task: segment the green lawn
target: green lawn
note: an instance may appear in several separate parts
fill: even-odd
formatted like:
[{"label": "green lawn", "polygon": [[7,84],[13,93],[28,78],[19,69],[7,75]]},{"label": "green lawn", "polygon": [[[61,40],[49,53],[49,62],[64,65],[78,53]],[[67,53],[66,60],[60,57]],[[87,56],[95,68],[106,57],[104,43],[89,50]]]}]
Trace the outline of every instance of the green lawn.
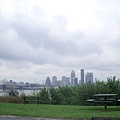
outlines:
[{"label": "green lawn", "polygon": [[0,103],[0,115],[8,115],[25,116],[39,117],[46,118],[64,118],[75,119],[79,119],[84,118],[84,119],[88,118],[88,119],[92,117],[112,117],[117,118],[115,117],[120,117],[120,106],[108,106],[108,109],[106,110],[105,111],[103,106],[76,106],[60,105],[45,105],[29,104],[20,104],[4,103]]}]

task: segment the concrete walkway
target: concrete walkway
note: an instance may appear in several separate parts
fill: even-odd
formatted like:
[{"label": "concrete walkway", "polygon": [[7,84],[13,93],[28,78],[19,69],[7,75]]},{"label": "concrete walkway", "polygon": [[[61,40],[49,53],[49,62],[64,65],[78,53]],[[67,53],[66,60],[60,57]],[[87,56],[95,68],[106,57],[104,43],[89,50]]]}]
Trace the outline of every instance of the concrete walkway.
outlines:
[{"label": "concrete walkway", "polygon": [[12,116],[0,115],[0,120],[68,120],[66,119],[54,119],[48,118],[44,118],[30,117],[26,117],[16,116]]}]

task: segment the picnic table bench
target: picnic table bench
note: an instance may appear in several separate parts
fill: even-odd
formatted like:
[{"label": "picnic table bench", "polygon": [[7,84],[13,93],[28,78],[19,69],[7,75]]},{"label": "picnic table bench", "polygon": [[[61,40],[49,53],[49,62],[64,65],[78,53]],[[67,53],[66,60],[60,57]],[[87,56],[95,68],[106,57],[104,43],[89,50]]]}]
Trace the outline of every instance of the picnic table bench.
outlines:
[{"label": "picnic table bench", "polygon": [[120,102],[120,99],[116,100],[119,102]]},{"label": "picnic table bench", "polygon": [[44,102],[39,98],[41,97],[35,96],[26,96],[22,97],[24,105],[25,104],[29,103],[33,103],[40,104]]},{"label": "picnic table bench", "polygon": [[[117,100],[116,98],[117,94],[96,94],[92,96],[97,98],[93,99],[89,99],[85,101],[90,102],[92,102],[96,104],[103,104],[105,108],[106,109],[107,109],[107,105],[110,105],[120,103],[120,99]],[[112,98],[111,99],[111,97],[112,97]]]},{"label": "picnic table bench", "polygon": [[96,100],[94,99],[89,99],[85,101],[89,102],[94,102]]}]

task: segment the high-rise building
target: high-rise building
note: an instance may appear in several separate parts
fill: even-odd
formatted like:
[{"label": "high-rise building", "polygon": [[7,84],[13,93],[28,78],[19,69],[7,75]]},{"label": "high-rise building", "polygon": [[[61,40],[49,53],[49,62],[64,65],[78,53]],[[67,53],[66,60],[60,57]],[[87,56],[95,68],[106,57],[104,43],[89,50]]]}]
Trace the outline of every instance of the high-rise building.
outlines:
[{"label": "high-rise building", "polygon": [[45,83],[47,87],[51,86],[51,81],[49,77],[46,78],[46,83]]},{"label": "high-rise building", "polygon": [[52,84],[54,87],[57,80],[57,77],[55,76],[53,76],[52,79]]},{"label": "high-rise building", "polygon": [[92,73],[87,73],[86,78],[86,83],[89,82],[93,83],[93,73],[91,72]]},{"label": "high-rise building", "polygon": [[72,84],[77,85],[78,85],[78,78],[76,76],[74,79],[74,83]]},{"label": "high-rise building", "polygon": [[75,72],[73,69],[71,72],[71,85],[75,85],[74,84]]},{"label": "high-rise building", "polygon": [[69,87],[70,83],[70,77],[66,77],[66,83]]},{"label": "high-rise building", "polygon": [[81,84],[84,84],[84,69],[81,69]]},{"label": "high-rise building", "polygon": [[62,80],[63,86],[68,85],[70,85],[69,77],[63,76],[62,75]]}]

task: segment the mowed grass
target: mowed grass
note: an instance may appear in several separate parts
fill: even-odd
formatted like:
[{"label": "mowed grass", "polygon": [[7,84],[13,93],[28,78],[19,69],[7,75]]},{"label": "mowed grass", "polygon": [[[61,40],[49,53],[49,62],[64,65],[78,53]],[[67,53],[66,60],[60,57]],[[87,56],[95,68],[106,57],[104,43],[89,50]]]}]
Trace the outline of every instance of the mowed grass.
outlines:
[{"label": "mowed grass", "polygon": [[24,116],[38,117],[45,118],[56,118],[73,119],[89,119],[93,117],[113,117],[115,118],[120,117],[120,106],[108,106],[108,109],[106,110],[105,111],[104,106],[80,106],[56,105],[48,105],[26,104],[20,104],[4,103],[0,103],[0,115],[7,115]]}]

